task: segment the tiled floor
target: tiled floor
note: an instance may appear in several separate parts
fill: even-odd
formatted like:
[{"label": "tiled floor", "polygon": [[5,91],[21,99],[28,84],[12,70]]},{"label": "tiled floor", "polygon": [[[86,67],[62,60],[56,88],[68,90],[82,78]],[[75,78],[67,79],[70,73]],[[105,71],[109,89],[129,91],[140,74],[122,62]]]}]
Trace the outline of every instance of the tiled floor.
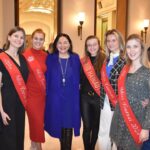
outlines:
[{"label": "tiled floor", "polygon": [[[60,148],[59,144],[59,140],[55,138],[50,137],[47,133],[45,133],[46,135],[46,141],[43,145],[42,143],[43,150],[59,150]],[[83,146],[82,137],[80,136],[81,137],[77,137],[73,138],[72,149],[73,150],[84,150]],[[29,133],[28,120],[26,116],[26,120],[25,135],[25,150],[29,150],[30,148],[30,144]],[[82,134],[82,130],[81,128],[81,132]]]}]

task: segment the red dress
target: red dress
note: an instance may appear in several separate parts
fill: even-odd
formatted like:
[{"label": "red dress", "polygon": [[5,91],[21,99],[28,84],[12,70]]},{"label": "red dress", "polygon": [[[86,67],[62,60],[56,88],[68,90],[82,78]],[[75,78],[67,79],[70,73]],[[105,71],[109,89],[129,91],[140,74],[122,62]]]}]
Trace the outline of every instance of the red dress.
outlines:
[{"label": "red dress", "polygon": [[[27,81],[28,97],[27,108],[27,112],[29,123],[30,135],[30,139],[35,142],[45,142],[44,129],[44,119],[45,101],[45,97],[46,93],[42,91],[40,86],[29,64],[28,63],[29,71],[29,76]],[[28,51],[30,51],[32,55],[36,60],[39,64],[43,73],[44,74],[45,74],[46,68],[46,63],[45,65],[47,54],[47,53],[41,50],[36,50],[32,48],[31,49],[27,49],[24,54],[24,56],[26,56]]]}]

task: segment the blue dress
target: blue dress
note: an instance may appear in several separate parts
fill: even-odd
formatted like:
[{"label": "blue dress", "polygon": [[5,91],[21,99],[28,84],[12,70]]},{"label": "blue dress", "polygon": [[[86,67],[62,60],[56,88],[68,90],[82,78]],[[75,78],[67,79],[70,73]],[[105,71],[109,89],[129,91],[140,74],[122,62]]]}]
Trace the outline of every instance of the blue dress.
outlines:
[{"label": "blue dress", "polygon": [[[46,76],[46,97],[45,118],[45,130],[52,136],[57,138],[61,138],[61,129],[64,128],[73,128],[75,136],[78,136],[80,132],[80,124],[81,119],[80,114],[80,99],[79,92],[80,72],[80,61],[78,55],[74,54],[70,54],[70,57],[68,58],[68,62],[66,70],[66,74],[65,76],[66,82],[65,86],[63,85],[62,80],[62,72],[61,67],[59,61],[58,55],[59,54],[55,53],[54,54],[50,54],[47,58],[47,64],[46,62],[47,67]],[[65,60],[61,60],[63,69],[65,68],[65,65],[67,60],[63,59]]]}]

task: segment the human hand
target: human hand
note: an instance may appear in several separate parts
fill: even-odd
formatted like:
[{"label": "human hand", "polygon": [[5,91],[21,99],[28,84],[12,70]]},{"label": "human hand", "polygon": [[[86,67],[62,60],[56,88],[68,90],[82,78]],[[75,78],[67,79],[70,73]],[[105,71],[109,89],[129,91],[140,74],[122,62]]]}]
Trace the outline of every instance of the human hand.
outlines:
[{"label": "human hand", "polygon": [[7,113],[3,112],[1,112],[2,120],[4,125],[9,125],[9,122],[7,122],[11,120]]},{"label": "human hand", "polygon": [[142,101],[142,105],[144,109],[148,104],[149,102],[149,99],[146,99]]},{"label": "human hand", "polygon": [[141,143],[142,142],[147,141],[149,138],[149,130],[143,129],[142,129],[140,133],[139,139]]},{"label": "human hand", "polygon": [[0,72],[0,89],[3,85],[2,80],[2,72]]}]

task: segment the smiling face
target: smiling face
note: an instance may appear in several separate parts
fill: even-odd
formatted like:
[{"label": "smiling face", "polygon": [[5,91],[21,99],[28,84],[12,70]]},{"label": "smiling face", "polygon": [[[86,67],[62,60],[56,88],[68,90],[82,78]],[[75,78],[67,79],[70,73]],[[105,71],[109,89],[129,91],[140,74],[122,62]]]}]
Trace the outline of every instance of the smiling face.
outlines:
[{"label": "smiling face", "polygon": [[99,44],[97,39],[95,38],[87,40],[86,44],[87,46],[87,50],[90,54],[92,56],[96,56],[98,51],[99,51]]},{"label": "smiling face", "polygon": [[10,47],[12,47],[16,49],[19,49],[24,43],[24,38],[25,40],[24,33],[21,31],[17,31],[12,34],[8,36],[8,40],[10,43]]},{"label": "smiling face", "polygon": [[110,51],[110,52],[115,53],[119,51],[119,42],[116,36],[117,35],[111,34],[107,36],[106,43],[107,46]]},{"label": "smiling face", "polygon": [[126,47],[126,51],[129,58],[132,62],[135,61],[140,61],[141,60],[142,50],[140,42],[138,39],[132,39],[128,41],[127,42]]},{"label": "smiling face", "polygon": [[65,55],[68,54],[68,51],[70,47],[70,44],[67,38],[63,36],[61,36],[58,40],[57,44],[56,45],[57,48],[59,52],[59,54]]},{"label": "smiling face", "polygon": [[34,49],[39,50],[43,48],[44,40],[45,42],[45,37],[43,33],[36,32],[33,36],[32,41],[32,45]]}]

